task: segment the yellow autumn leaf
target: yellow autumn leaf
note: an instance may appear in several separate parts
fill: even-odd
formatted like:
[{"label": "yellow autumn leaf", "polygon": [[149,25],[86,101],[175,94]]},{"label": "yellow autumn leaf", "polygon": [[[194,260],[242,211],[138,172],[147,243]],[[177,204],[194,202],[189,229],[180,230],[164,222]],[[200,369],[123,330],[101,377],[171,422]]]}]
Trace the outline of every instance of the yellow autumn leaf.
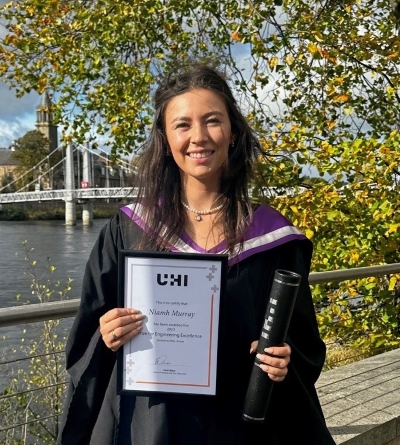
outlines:
[{"label": "yellow autumn leaf", "polygon": [[294,58],[292,54],[290,54],[286,56],[285,60],[286,62],[289,66],[293,64],[294,62]]},{"label": "yellow autumn leaf", "polygon": [[231,35],[232,39],[238,42],[241,42],[242,38],[242,36],[240,35],[238,31],[234,31]]},{"label": "yellow autumn leaf", "polygon": [[344,80],[344,78],[342,77],[336,77],[332,80],[335,80],[333,81],[339,84],[342,84]]},{"label": "yellow autumn leaf", "polygon": [[322,149],[324,150],[328,150],[330,146],[330,145],[327,141],[323,140],[325,141],[322,141],[321,146]]},{"label": "yellow autumn leaf", "polygon": [[334,97],[333,98],[333,102],[339,102],[343,103],[347,102],[350,98],[350,95],[346,94],[340,94]]},{"label": "yellow autumn leaf", "polygon": [[358,297],[359,295],[359,294],[358,290],[357,290],[353,288],[349,288],[348,290],[351,297]]},{"label": "yellow autumn leaf", "polygon": [[391,54],[386,58],[389,60],[397,59],[399,57],[399,53],[397,52],[395,52]]},{"label": "yellow autumn leaf", "polygon": [[293,205],[290,206],[290,207],[293,212],[293,213],[298,214],[299,212],[298,207]]},{"label": "yellow autumn leaf", "polygon": [[396,89],[391,86],[388,86],[386,89],[386,90],[388,94],[392,94],[396,92]]},{"label": "yellow autumn leaf", "polygon": [[311,229],[307,229],[305,232],[306,237],[310,239],[312,239],[313,235],[314,237],[314,233]]},{"label": "yellow autumn leaf", "polygon": [[318,31],[312,31],[311,33],[313,34],[315,38],[318,42],[322,42],[323,40],[323,35]]},{"label": "yellow autumn leaf", "polygon": [[308,50],[310,53],[314,55],[314,54],[318,53],[318,47],[315,43],[311,42],[308,45]]},{"label": "yellow autumn leaf", "polygon": [[274,56],[269,59],[268,64],[271,70],[273,70],[277,65],[279,61],[279,59],[275,56]]},{"label": "yellow autumn leaf", "polygon": [[400,224],[391,224],[390,223],[389,228],[387,232],[388,234],[392,233],[396,233],[400,225]]},{"label": "yellow autumn leaf", "polygon": [[360,256],[358,252],[356,252],[352,251],[351,253],[351,257],[354,262],[358,262]]},{"label": "yellow autumn leaf", "polygon": [[326,123],[329,130],[333,129],[335,127],[336,123],[336,121],[327,121],[327,123]]},{"label": "yellow autumn leaf", "polygon": [[389,285],[388,289],[389,291],[393,291],[397,282],[397,278],[394,276],[392,276],[389,281]]},{"label": "yellow autumn leaf", "polygon": [[333,94],[337,91],[336,90],[335,86],[331,85],[329,85],[326,87],[326,91],[328,95],[328,96]]},{"label": "yellow autumn leaf", "polygon": [[43,78],[41,78],[38,83],[37,88],[38,93],[43,93],[46,88],[47,84],[47,79]]}]

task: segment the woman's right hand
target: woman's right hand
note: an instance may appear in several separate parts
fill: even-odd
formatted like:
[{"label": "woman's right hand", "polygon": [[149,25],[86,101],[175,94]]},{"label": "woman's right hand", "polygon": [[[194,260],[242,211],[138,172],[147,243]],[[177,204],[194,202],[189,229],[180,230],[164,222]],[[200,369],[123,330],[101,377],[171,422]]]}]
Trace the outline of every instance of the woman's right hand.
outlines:
[{"label": "woman's right hand", "polygon": [[121,346],[137,335],[142,330],[143,320],[147,317],[138,310],[131,308],[114,308],[103,315],[100,319],[100,330],[103,340],[107,347],[116,352]]}]

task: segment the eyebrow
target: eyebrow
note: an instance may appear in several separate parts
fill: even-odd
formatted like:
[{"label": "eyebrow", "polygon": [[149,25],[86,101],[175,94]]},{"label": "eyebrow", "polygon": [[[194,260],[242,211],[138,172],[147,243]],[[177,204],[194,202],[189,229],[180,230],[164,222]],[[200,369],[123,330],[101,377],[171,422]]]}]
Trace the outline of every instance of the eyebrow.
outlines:
[{"label": "eyebrow", "polygon": [[[225,115],[221,112],[217,111],[207,112],[203,117],[203,119],[207,119],[208,117],[217,115],[219,116],[223,116]],[[190,118],[183,116],[179,116],[177,117],[171,121],[171,124],[177,121],[186,121],[186,122],[191,120]]]}]

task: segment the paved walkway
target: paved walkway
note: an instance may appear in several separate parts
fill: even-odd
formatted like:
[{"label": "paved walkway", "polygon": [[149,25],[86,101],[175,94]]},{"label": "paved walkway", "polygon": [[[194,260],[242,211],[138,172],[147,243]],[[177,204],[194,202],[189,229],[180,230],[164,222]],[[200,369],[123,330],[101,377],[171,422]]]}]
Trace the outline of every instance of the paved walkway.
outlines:
[{"label": "paved walkway", "polygon": [[400,349],[392,351],[323,373],[317,384],[317,388],[328,426],[337,444],[356,445],[400,445]]}]

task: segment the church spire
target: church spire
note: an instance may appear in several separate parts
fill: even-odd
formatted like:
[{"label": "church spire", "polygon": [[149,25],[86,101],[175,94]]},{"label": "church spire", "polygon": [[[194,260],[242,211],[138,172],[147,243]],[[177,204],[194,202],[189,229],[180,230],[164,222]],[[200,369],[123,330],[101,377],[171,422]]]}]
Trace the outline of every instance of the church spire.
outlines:
[{"label": "church spire", "polygon": [[36,108],[36,126],[37,130],[41,132],[50,142],[50,151],[52,151],[58,147],[58,141],[57,126],[53,125],[52,102],[50,96],[46,90],[41,97],[40,104]]}]

